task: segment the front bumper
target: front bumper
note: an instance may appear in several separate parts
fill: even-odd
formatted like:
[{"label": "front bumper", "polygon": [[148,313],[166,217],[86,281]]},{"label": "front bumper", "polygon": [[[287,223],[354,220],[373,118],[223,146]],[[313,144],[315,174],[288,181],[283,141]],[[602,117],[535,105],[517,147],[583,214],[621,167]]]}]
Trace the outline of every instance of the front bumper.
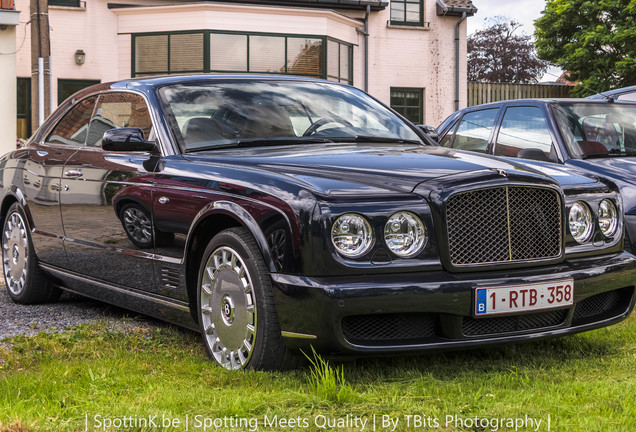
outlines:
[{"label": "front bumper", "polygon": [[[353,354],[410,351],[445,350],[522,341],[581,332],[613,324],[627,317],[634,306],[634,287],[636,283],[636,257],[626,252],[621,254],[572,260],[556,265],[533,268],[456,274],[437,272],[338,277],[308,277],[273,274],[274,298],[284,339],[290,348],[300,349],[312,346],[327,354]],[[475,288],[555,281],[574,278],[574,305],[562,308],[519,313],[502,316],[477,318],[473,315]]]}]

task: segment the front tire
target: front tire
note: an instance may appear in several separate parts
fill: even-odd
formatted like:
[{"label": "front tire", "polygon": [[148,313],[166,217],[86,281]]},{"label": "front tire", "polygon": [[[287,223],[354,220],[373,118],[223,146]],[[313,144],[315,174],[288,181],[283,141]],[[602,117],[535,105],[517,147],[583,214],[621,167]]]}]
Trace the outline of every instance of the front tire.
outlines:
[{"label": "front tire", "polygon": [[3,271],[9,296],[17,303],[26,304],[42,303],[55,301],[61,296],[61,290],[53,285],[46,277],[38,265],[24,211],[18,203],[14,203],[9,209],[3,225],[2,238],[2,249]]},{"label": "front tire", "polygon": [[214,237],[207,246],[199,269],[197,311],[203,342],[210,357],[218,364],[230,370],[245,369],[268,370],[286,369],[295,366],[296,362],[283,343],[272,296],[272,289],[268,272],[257,245],[249,232],[243,228],[232,228],[223,231]]}]

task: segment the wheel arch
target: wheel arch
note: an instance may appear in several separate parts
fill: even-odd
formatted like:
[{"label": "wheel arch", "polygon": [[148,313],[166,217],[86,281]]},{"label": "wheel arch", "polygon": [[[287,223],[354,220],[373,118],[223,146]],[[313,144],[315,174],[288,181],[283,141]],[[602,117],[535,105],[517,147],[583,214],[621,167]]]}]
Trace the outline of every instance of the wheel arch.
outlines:
[{"label": "wheel arch", "polygon": [[238,204],[227,201],[217,201],[203,208],[198,214],[193,223],[187,236],[184,259],[186,286],[191,313],[194,319],[198,324],[198,319],[196,311],[196,298],[198,278],[198,272],[201,259],[209,241],[216,235],[226,229],[236,227],[245,227],[254,238],[266,265],[270,272],[276,272],[276,267],[266,238],[259,224],[247,210]]},{"label": "wheel arch", "polygon": [[21,205],[26,216],[28,225],[32,230],[33,224],[33,220],[25,200],[24,196],[20,190],[14,187],[12,187],[10,191],[7,192],[2,201],[2,204],[0,208],[0,223],[3,223],[9,208],[16,202]]},{"label": "wheel arch", "polygon": [[134,197],[126,196],[127,197],[117,198],[113,201],[113,206],[115,211],[118,216],[123,206],[127,204],[136,204],[140,206],[151,214],[149,207],[145,202]]}]

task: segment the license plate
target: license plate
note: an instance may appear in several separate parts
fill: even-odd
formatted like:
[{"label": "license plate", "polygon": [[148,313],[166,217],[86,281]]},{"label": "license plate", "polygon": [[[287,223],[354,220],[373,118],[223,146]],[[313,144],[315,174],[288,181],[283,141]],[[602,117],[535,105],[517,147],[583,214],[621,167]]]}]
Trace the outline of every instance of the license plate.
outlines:
[{"label": "license plate", "polygon": [[574,282],[571,278],[566,280],[510,286],[477,288],[475,292],[475,312],[476,316],[494,315],[555,308],[573,305],[573,292]]}]

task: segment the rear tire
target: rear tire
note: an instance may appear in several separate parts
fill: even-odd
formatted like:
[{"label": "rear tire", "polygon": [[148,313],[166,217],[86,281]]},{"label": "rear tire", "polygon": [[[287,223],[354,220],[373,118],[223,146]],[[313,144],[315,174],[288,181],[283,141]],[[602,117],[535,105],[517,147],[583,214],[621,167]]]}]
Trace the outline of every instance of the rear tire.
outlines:
[{"label": "rear tire", "polygon": [[283,342],[272,295],[272,289],[268,271],[257,245],[250,233],[245,228],[231,228],[221,232],[210,241],[204,252],[199,271],[197,305],[197,311],[202,338],[208,354],[217,364],[230,370],[244,369],[267,370],[289,369],[298,365],[298,358],[291,354]]},{"label": "rear tire", "polygon": [[28,304],[51,302],[56,301],[61,296],[61,290],[53,285],[39,267],[32,243],[29,229],[24,211],[18,203],[14,203],[9,209],[3,224],[2,239],[2,250],[3,272],[9,296],[17,303]]}]

